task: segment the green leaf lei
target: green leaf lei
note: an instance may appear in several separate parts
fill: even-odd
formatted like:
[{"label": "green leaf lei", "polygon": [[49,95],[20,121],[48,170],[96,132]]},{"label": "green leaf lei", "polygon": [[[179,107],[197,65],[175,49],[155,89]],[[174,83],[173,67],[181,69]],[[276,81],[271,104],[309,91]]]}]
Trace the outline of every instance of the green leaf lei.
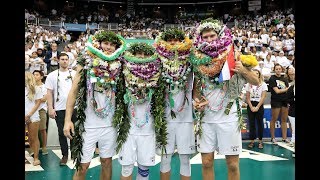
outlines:
[{"label": "green leaf lei", "polygon": [[132,43],[127,46],[129,46],[127,50],[129,52],[132,54],[137,54],[135,53],[143,52],[147,55],[154,55],[155,51],[154,47],[153,47],[150,45],[146,43],[142,42],[138,43]]},{"label": "green leaf lei", "polygon": [[[195,50],[191,50],[190,55],[190,60],[191,64],[195,65],[195,66],[207,64],[211,62],[212,58],[210,56],[206,55],[202,58],[200,59],[195,56],[194,51]],[[197,70],[197,68],[194,69]]]},{"label": "green leaf lei", "polygon": [[139,58],[135,56],[130,52],[127,51],[125,52],[123,57],[130,62],[137,63],[146,63],[154,61],[158,58],[158,55],[156,53],[149,57],[145,58]]},{"label": "green leaf lei", "polygon": [[87,46],[88,51],[89,51],[100,58],[107,61],[112,61],[118,57],[125,51],[126,47],[126,42],[124,38],[122,36],[118,35],[117,36],[120,40],[122,43],[120,47],[113,53],[111,55],[107,55],[101,50],[94,47],[92,43],[93,43],[92,36],[89,37],[88,42],[89,42]]},{"label": "green leaf lei", "polygon": [[176,28],[172,28],[172,29],[167,30],[162,33],[161,36],[161,40],[162,38],[165,42],[166,41],[170,39],[178,39],[182,41],[182,39],[183,41],[185,37],[185,33],[183,31]]},{"label": "green leaf lei", "polygon": [[167,134],[168,136],[167,129],[167,122],[165,116],[165,95],[166,83],[164,79],[159,77],[158,82],[158,86],[155,90],[152,99],[151,103],[152,109],[151,107],[151,112],[154,118],[155,131],[156,137],[156,147],[160,149],[161,149],[162,154],[166,154],[166,150],[165,147],[167,144]]},{"label": "green leaf lei", "polygon": [[117,144],[116,151],[118,153],[123,145],[125,143],[129,133],[130,127],[129,115],[128,112],[124,97],[126,93],[126,88],[124,78],[124,74],[120,73],[118,82],[116,86],[117,86],[117,95],[115,99],[116,108],[114,113],[112,125],[117,129],[117,133],[118,135],[116,140]]},{"label": "green leaf lei", "polygon": [[[77,97],[77,115],[76,113],[77,119],[74,125],[75,134],[74,135],[71,148],[71,154],[73,158],[74,156],[74,161],[76,162],[75,166],[77,170],[82,167],[80,165],[82,152],[83,142],[82,133],[85,132],[84,123],[86,118],[85,111],[85,110],[87,106],[87,88],[86,84],[87,70],[84,68],[82,68],[80,72],[79,91]],[[78,64],[84,67],[85,65],[85,57],[84,59],[82,55],[78,60]]]}]

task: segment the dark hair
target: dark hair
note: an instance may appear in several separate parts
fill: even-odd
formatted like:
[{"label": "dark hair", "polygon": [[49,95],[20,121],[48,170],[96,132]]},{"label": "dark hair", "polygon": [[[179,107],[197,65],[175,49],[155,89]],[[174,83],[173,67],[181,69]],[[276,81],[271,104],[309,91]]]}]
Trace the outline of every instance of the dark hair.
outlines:
[{"label": "dark hair", "polygon": [[60,55],[58,57],[59,60],[61,56],[67,56],[68,58],[69,60],[69,58],[68,54],[64,53],[60,53]]},{"label": "dark hair", "polygon": [[43,71],[39,70],[35,70],[34,69],[33,74],[37,72],[43,77],[44,77],[44,75]]},{"label": "dark hair", "polygon": [[283,66],[278,63],[276,63],[275,65],[274,63],[273,71],[275,71],[275,67],[278,66],[280,66],[283,72],[284,70]]}]

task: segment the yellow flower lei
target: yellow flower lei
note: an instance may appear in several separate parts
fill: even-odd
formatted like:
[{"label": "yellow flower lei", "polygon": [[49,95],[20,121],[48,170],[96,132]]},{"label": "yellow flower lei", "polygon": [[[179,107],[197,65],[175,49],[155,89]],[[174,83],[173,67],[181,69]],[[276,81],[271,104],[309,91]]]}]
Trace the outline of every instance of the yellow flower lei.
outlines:
[{"label": "yellow flower lei", "polygon": [[181,51],[186,51],[190,49],[192,45],[192,41],[187,37],[185,37],[185,38],[182,42],[175,44],[177,45],[172,45],[169,43],[161,39],[160,38],[158,42],[156,43],[160,45],[158,46],[166,47],[164,48],[170,51],[174,50]]}]

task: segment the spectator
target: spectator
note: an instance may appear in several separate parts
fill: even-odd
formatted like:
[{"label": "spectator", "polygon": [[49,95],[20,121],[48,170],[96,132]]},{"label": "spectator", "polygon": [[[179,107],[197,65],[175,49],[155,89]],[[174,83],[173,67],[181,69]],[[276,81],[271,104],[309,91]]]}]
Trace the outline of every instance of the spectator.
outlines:
[{"label": "spectator", "polygon": [[51,50],[49,51],[47,51],[44,61],[45,61],[46,64],[47,62],[47,74],[48,74],[58,69],[59,67],[58,62],[58,58],[60,55],[60,51],[57,50],[58,46],[56,43],[52,43],[51,46]]},{"label": "spectator", "polygon": [[33,165],[35,166],[40,165],[39,154],[39,140],[38,136],[39,124],[40,119],[38,111],[37,111],[39,107],[41,102],[42,94],[40,90],[36,85],[35,77],[29,72],[25,72],[25,124],[27,125],[29,136],[28,134],[29,139],[29,143],[32,150],[34,152],[33,157],[34,158]]},{"label": "spectator", "polygon": [[[253,148],[254,146],[254,141],[256,138],[256,127],[258,131],[259,144],[257,148],[262,149],[263,147],[262,139],[263,135],[263,126],[264,106],[264,102],[266,95],[266,93],[268,90],[267,84],[264,82],[263,77],[260,71],[256,69],[253,69],[256,73],[259,79],[259,85],[257,86],[248,83],[246,87],[246,100],[248,105],[247,108],[247,112],[248,114],[250,139],[251,141],[248,146],[249,148]],[[256,120],[257,122],[257,128],[256,125]]]},{"label": "spectator", "polygon": [[285,142],[289,142],[287,139],[287,122],[288,114],[287,97],[286,93],[288,89],[289,84],[287,79],[280,74],[283,72],[283,68],[280,64],[276,64],[274,67],[275,75],[272,75],[269,80],[269,84],[271,91],[271,111],[272,115],[270,125],[271,142],[275,145],[277,145],[277,141],[275,139],[275,123],[279,116],[279,113],[281,116],[281,121],[282,137],[282,141]]}]

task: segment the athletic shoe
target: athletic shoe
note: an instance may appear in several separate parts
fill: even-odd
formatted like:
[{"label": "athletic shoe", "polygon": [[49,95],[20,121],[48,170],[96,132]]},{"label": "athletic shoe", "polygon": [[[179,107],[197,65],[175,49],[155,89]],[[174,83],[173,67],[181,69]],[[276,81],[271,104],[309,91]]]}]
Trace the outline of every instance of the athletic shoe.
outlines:
[{"label": "athletic shoe", "polygon": [[61,160],[60,161],[60,166],[65,166],[67,164],[68,158],[67,156],[63,156]]},{"label": "athletic shoe", "polygon": [[278,144],[275,138],[271,138],[271,141],[273,145],[278,145]]},{"label": "athletic shoe", "polygon": [[286,143],[290,143],[291,142],[287,139],[282,139],[282,142]]},{"label": "athletic shoe", "polygon": [[43,149],[42,151],[42,155],[48,155],[48,150],[47,149]]}]

